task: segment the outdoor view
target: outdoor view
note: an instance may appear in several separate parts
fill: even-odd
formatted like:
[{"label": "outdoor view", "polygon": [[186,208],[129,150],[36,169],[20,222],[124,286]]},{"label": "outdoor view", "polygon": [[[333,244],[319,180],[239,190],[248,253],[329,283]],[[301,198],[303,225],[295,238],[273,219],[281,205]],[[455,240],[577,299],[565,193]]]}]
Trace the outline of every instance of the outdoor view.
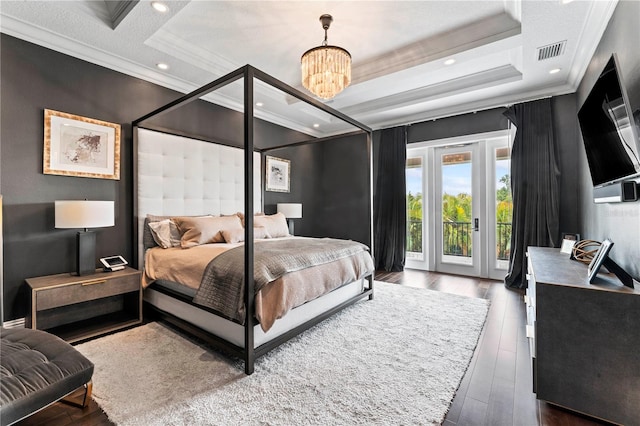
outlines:
[{"label": "outdoor view", "polygon": [[496,149],[495,162],[496,160],[496,230],[497,260],[502,261],[508,260],[510,255],[510,246],[512,230],[512,222],[513,204],[510,180],[510,153],[508,148]]},{"label": "outdoor view", "polygon": [[472,222],[472,171],[471,152],[468,151],[442,155],[442,254],[446,256],[458,256],[470,258],[472,254],[473,227]]},{"label": "outdoor view", "polygon": [[[443,156],[442,174],[443,188],[442,212],[443,248],[443,255],[470,257],[472,253],[472,243],[473,221],[471,205],[471,165],[469,153],[458,153]],[[512,201],[510,186],[509,161],[509,148],[496,149],[495,159],[496,175],[496,255],[498,260],[508,260],[510,252]],[[407,257],[412,258],[423,258],[422,226],[423,222],[423,193],[422,184],[424,171],[421,157],[407,158],[406,174],[407,184]]]},{"label": "outdoor view", "polygon": [[423,172],[422,163],[422,157],[414,157],[412,158],[407,158],[406,173],[407,207],[407,246],[406,250],[408,258],[422,259],[423,250],[422,243],[423,206],[422,181]]}]

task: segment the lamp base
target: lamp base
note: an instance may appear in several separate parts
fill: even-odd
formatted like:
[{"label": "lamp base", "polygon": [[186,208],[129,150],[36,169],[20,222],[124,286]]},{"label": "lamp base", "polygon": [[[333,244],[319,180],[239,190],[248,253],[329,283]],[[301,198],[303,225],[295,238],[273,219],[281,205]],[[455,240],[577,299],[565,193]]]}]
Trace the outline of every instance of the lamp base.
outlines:
[{"label": "lamp base", "polygon": [[288,223],[289,233],[291,236],[295,235],[294,232],[294,223],[292,219],[288,219]]},{"label": "lamp base", "polygon": [[77,242],[76,265],[76,274],[80,276],[83,275],[94,274],[96,271],[96,258],[95,254],[96,234],[91,231],[82,231],[77,233]]}]

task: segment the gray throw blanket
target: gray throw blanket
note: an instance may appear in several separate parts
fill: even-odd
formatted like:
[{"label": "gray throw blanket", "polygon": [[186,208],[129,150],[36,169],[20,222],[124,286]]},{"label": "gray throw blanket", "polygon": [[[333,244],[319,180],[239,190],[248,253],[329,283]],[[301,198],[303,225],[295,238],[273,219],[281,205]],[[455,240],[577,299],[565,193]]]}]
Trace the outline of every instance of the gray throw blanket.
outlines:
[{"label": "gray throw blanket", "polygon": [[[324,264],[368,250],[366,246],[358,242],[326,238],[317,239],[305,238],[297,238],[275,241],[256,241],[254,245],[254,260],[255,292],[257,293],[264,285],[281,277],[287,273],[296,271],[312,266]],[[229,250],[214,258],[206,267],[201,284],[193,300],[195,303],[212,308],[233,320],[237,320],[243,325],[245,321],[244,296],[244,245]]]}]

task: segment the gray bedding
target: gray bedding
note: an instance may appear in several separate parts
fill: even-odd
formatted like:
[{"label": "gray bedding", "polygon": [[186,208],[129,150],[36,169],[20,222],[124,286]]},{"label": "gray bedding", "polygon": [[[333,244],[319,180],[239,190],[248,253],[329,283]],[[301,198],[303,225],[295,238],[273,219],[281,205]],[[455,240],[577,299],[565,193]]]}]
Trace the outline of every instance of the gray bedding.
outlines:
[{"label": "gray bedding", "polygon": [[[317,239],[305,238],[296,238],[277,241],[256,241],[254,247],[254,261],[255,289],[256,293],[266,285],[288,273],[302,270],[309,267],[327,264],[334,261],[347,258],[368,251],[366,246],[358,242],[326,238]],[[214,309],[231,319],[244,323],[245,313],[243,296],[244,292],[244,247],[236,247],[217,256],[206,267],[200,286],[194,298],[194,302]]]}]

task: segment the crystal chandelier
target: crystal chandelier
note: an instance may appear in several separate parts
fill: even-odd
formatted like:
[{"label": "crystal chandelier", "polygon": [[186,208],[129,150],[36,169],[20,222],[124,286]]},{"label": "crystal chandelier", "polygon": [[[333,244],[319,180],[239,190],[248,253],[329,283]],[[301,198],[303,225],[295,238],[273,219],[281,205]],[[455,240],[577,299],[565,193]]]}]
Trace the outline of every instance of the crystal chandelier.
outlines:
[{"label": "crystal chandelier", "polygon": [[330,99],[343,90],[351,83],[351,56],[348,51],[340,47],[328,45],[327,40],[327,31],[333,19],[331,15],[325,14],[320,17],[320,21],[325,32],[325,36],[322,45],[311,49],[307,51],[303,54],[301,59],[302,81],[303,86],[318,97],[325,99]]}]

